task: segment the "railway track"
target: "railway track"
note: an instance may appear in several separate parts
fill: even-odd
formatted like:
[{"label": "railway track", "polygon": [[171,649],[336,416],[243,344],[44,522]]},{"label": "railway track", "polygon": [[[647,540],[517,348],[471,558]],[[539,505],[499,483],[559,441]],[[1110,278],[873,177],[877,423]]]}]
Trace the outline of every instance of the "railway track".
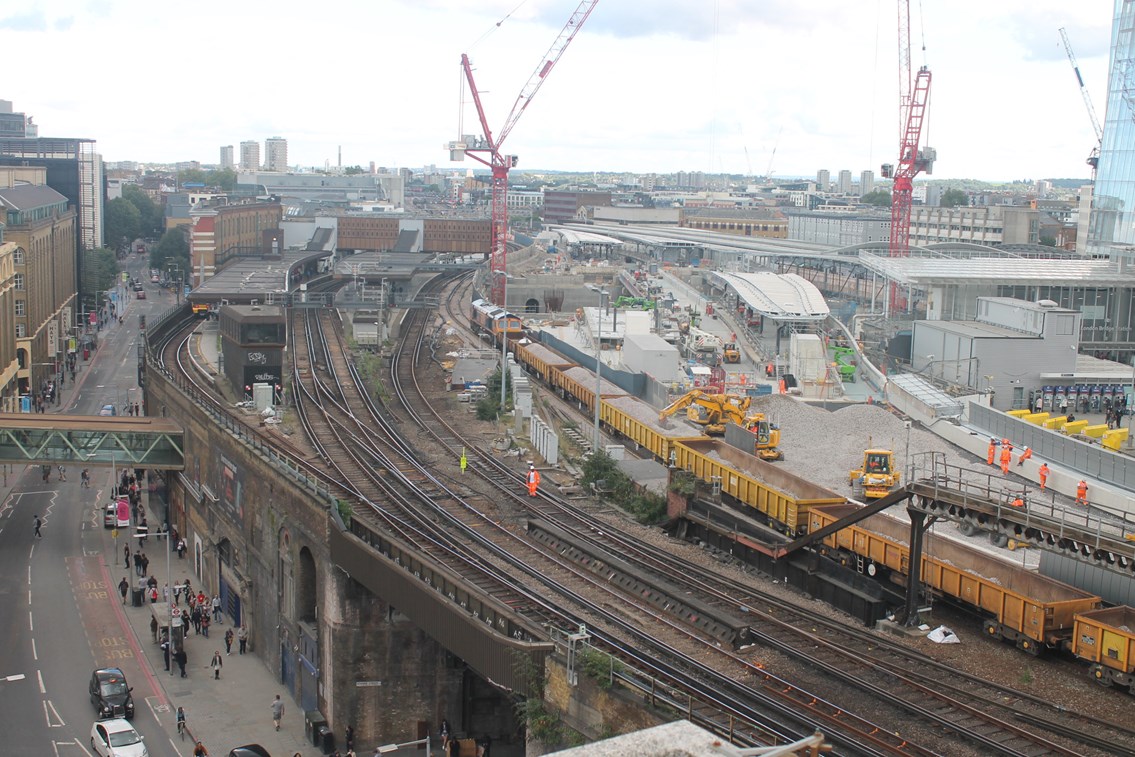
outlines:
[{"label": "railway track", "polygon": [[[940,727],[951,730],[995,754],[1083,754],[1084,745],[1108,753],[1134,753],[1122,745],[1135,743],[1135,732],[1123,726],[1052,707],[1039,698],[1002,687],[926,659],[906,648],[860,629],[850,629],[821,614],[777,606],[776,611],[762,612],[755,608],[781,605],[779,598],[744,585],[719,579],[689,581],[689,564],[642,550],[635,540],[604,523],[581,521],[578,512],[545,498],[527,506],[542,517],[574,531],[582,539],[605,545],[612,555],[633,556],[641,566],[659,575],[662,580],[684,586],[752,619],[753,637],[766,647],[812,665],[858,689],[870,689],[877,698]],[[424,427],[450,449],[469,444],[437,412]],[[495,484],[511,482],[516,487],[519,477],[490,457],[479,455],[477,472],[485,472]],[[1075,747],[1057,743],[1052,737],[1074,741]],[[824,628],[825,638],[803,629]],[[1021,727],[1020,722],[1032,725],[1032,730]]]}]

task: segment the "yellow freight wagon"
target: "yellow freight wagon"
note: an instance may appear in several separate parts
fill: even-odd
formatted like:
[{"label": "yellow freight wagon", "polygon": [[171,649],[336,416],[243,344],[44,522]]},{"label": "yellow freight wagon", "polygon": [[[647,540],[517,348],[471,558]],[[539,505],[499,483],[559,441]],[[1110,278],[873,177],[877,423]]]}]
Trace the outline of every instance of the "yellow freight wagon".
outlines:
[{"label": "yellow freight wagon", "polygon": [[1080,613],[1075,618],[1075,626],[1071,642],[1071,650],[1075,656],[1089,663],[1089,675],[1102,685],[1118,685],[1126,688],[1135,695],[1135,609],[1127,606],[1121,606]]},{"label": "yellow freight wagon", "polygon": [[[921,581],[940,593],[982,610],[991,615],[984,622],[985,634],[1014,642],[1021,650],[1038,655],[1043,647],[1060,647],[1071,634],[1076,615],[1099,607],[1102,601],[1097,596],[1030,571],[954,540],[935,539],[923,553]],[[871,575],[888,575],[893,582],[906,586],[909,570],[909,524],[879,513],[823,539],[826,550],[838,558],[863,558],[864,571]],[[812,507],[809,529],[813,531],[848,516],[860,508],[857,504]]]},{"label": "yellow freight wagon", "polygon": [[702,480],[711,484],[720,479],[722,493],[763,515],[770,525],[791,535],[804,532],[808,526],[808,509],[815,505],[847,502],[845,498],[829,490],[790,473],[778,466],[760,459],[717,439],[675,441],[676,467],[689,471]]}]

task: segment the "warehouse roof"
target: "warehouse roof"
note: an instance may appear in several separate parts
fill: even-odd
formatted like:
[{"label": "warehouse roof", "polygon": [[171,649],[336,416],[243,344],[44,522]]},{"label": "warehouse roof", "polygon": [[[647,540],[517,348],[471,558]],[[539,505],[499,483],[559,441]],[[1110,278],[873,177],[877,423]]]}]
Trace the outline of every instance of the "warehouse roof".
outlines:
[{"label": "warehouse roof", "polygon": [[1083,258],[1063,259],[1040,259],[1011,256],[969,257],[962,259],[944,254],[906,257],[890,257],[869,251],[859,251],[859,259],[869,269],[901,284],[923,287],[935,285],[984,282],[1011,283],[1021,285],[1069,285],[1077,282],[1098,284],[1135,286],[1135,274],[1117,272],[1115,264],[1109,261]]}]

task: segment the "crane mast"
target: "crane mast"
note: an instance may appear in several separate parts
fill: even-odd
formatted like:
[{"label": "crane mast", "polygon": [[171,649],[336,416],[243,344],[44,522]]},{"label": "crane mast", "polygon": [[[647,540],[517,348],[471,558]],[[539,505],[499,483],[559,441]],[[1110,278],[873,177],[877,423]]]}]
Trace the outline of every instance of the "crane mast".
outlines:
[{"label": "crane mast", "polygon": [[471,92],[481,126],[483,138],[464,137],[447,145],[451,160],[460,161],[466,155],[491,168],[491,231],[490,258],[491,302],[506,308],[508,218],[507,199],[508,175],[511,168],[517,165],[517,156],[500,153],[503,144],[553,68],[594,8],[599,0],[582,0],[518,96],[509,115],[494,140],[474,78],[471,62],[467,54],[462,54],[461,63],[465,80]]},{"label": "crane mast", "polygon": [[912,80],[910,59],[909,0],[898,0],[899,78],[899,109],[900,113],[899,156],[897,165],[883,164],[881,171],[884,178],[893,178],[891,234],[888,253],[892,257],[905,257],[910,255],[910,221],[914,178],[921,172],[931,173],[936,154],[932,148],[919,146],[925,121],[932,75],[926,66],[922,66]]}]

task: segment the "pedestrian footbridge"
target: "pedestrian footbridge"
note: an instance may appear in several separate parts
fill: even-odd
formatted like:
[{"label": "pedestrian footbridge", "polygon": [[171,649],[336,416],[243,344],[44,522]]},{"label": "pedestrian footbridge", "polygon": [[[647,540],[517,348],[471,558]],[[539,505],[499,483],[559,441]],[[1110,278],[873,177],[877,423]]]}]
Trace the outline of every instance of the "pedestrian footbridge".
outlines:
[{"label": "pedestrian footbridge", "polygon": [[88,466],[119,466],[184,471],[184,429],[171,418],[128,417],[105,417],[81,415],[0,414],[0,463],[22,465],[37,463],[70,464]]}]

